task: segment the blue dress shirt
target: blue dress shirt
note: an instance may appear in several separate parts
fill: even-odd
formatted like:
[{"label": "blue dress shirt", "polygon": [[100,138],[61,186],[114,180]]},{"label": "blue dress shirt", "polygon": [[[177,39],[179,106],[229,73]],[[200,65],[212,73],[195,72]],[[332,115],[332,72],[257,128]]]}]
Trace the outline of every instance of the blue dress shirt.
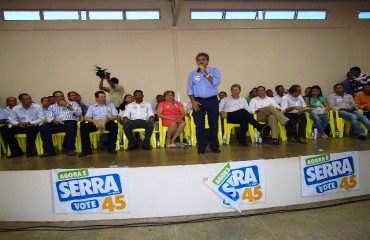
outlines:
[{"label": "blue dress shirt", "polygon": [[107,117],[112,118],[112,116],[118,115],[118,114],[117,110],[113,104],[114,103],[107,103],[103,105],[95,104],[91,105],[88,109],[86,114],[85,117],[87,117],[98,120],[99,119],[103,119]]},{"label": "blue dress shirt", "polygon": [[220,72],[217,68],[207,67],[206,70],[208,74],[212,75],[213,79],[213,83],[210,83],[206,77],[205,77],[201,71],[197,72],[197,70],[192,71],[189,75],[188,82],[188,95],[191,96],[195,97],[206,98],[211,97],[219,95],[218,94],[217,86],[221,83],[221,76]]}]

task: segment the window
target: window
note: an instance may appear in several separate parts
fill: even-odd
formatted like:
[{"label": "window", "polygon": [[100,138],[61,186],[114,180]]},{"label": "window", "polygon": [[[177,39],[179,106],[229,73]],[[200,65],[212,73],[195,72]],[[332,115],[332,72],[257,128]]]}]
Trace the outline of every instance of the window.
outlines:
[{"label": "window", "polygon": [[44,20],[79,20],[79,15],[78,11],[43,11]]},{"label": "window", "polygon": [[370,11],[359,11],[358,14],[358,19],[370,19]]},{"label": "window", "polygon": [[129,20],[159,20],[160,18],[160,14],[159,10],[153,10],[149,11],[145,10],[140,11],[126,10],[126,19]]},{"label": "window", "polygon": [[226,11],[225,18],[226,19],[250,19],[252,20],[257,18],[257,11]]},{"label": "window", "polygon": [[236,10],[198,10],[191,10],[191,20],[208,20],[212,19],[219,20],[281,20],[323,20],[327,19],[328,10]]},{"label": "window", "polygon": [[223,11],[192,11],[191,14],[191,19],[196,20],[217,20],[217,19],[221,20],[223,17]]},{"label": "window", "polygon": [[4,20],[41,20],[40,15],[40,11],[4,11]]},{"label": "window", "polygon": [[123,20],[123,11],[89,11],[89,19],[92,20]]}]

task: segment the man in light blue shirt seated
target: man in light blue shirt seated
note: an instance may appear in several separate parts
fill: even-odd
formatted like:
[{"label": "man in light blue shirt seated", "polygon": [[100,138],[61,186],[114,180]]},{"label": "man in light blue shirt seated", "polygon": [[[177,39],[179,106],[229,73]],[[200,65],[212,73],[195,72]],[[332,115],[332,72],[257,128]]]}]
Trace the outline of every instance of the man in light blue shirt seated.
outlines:
[{"label": "man in light blue shirt seated", "polygon": [[105,130],[109,131],[108,136],[108,151],[113,155],[117,155],[116,149],[116,145],[118,130],[118,124],[114,121],[118,119],[118,112],[113,103],[107,103],[106,99],[106,95],[104,91],[97,91],[95,94],[95,99],[97,103],[90,106],[88,109],[83,122],[81,122],[80,131],[82,148],[82,152],[77,157],[84,157],[92,154],[92,151],[90,139],[90,132],[101,131],[102,134]]},{"label": "man in light blue shirt seated", "polygon": [[41,107],[38,105],[33,103],[31,96],[26,93],[19,94],[19,99],[21,103],[13,108],[9,116],[9,125],[2,131],[3,137],[9,146],[11,154],[8,158],[12,158],[20,156],[24,154],[15,136],[17,134],[26,134],[26,141],[27,143],[26,148],[27,156],[29,157],[37,155],[36,153],[35,142],[37,135],[39,131],[39,124],[44,120],[44,116]]}]

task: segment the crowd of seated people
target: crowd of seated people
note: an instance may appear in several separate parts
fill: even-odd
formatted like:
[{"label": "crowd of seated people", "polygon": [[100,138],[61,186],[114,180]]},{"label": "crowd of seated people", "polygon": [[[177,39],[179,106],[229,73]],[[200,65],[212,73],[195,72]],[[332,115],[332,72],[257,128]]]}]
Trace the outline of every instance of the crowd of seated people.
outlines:
[{"label": "crowd of seated people", "polygon": [[[145,129],[144,137],[142,145],[142,149],[151,149],[150,141],[157,118],[161,118],[163,127],[167,127],[166,147],[175,147],[176,140],[184,130],[185,126],[184,118],[192,111],[192,105],[188,104],[185,112],[182,103],[175,101],[175,92],[170,90],[156,96],[156,101],[151,104],[143,100],[144,96],[142,90],[136,90],[133,95],[127,94],[120,105],[108,103],[105,91],[96,91],[95,96],[96,103],[88,107],[81,100],[81,95],[75,91],[67,92],[67,101],[62,91],[56,91],[50,96],[42,97],[39,104],[34,103],[31,96],[27,93],[22,93],[16,98],[11,96],[6,99],[6,107],[0,110],[0,124],[1,133],[4,143],[8,145],[11,153],[8,157],[13,158],[23,155],[32,156],[36,155],[35,140],[39,132],[41,137],[43,152],[41,158],[57,155],[53,143],[53,134],[64,132],[63,152],[69,156],[76,156],[76,139],[78,127],[80,121],[81,150],[79,157],[84,157],[92,154],[89,132],[108,130],[107,143],[108,151],[115,156],[118,125],[121,124],[128,143],[127,152],[138,148],[133,130],[139,128]],[[238,140],[240,145],[247,146],[246,135],[249,123],[261,133],[265,129],[271,129],[271,144],[279,145],[279,124],[286,127],[288,142],[306,143],[306,131],[307,117],[312,119],[320,137],[328,138],[325,129],[329,123],[329,110],[338,111],[338,116],[350,122],[355,133],[361,141],[367,139],[363,126],[370,130],[370,78],[365,74],[361,74],[361,69],[353,66],[347,74],[347,79],[333,86],[334,92],[326,98],[318,85],[307,87],[303,95],[301,85],[292,85],[287,91],[282,84],[275,87],[275,96],[271,89],[266,90],[265,86],[259,86],[252,89],[247,98],[240,96],[241,87],[238,83],[231,86],[231,94],[228,98],[226,91],[219,91],[219,107],[220,117],[230,123],[240,124]],[[26,153],[21,149],[15,137],[18,134],[26,134]]]}]

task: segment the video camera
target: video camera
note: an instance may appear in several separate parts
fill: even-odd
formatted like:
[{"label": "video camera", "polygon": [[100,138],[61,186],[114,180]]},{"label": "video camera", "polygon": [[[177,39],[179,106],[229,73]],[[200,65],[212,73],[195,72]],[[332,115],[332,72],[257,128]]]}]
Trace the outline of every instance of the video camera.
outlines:
[{"label": "video camera", "polygon": [[96,75],[97,76],[100,78],[105,78],[107,75],[109,78],[110,74],[110,73],[105,71],[108,69],[104,69],[101,67],[97,66],[95,67]]}]

